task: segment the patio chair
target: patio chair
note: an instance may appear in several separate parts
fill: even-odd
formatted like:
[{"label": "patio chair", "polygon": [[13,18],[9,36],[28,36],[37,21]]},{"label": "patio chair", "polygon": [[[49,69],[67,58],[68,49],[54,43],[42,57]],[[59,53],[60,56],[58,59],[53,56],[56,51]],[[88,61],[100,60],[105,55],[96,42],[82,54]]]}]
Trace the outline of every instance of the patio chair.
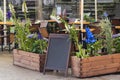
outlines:
[{"label": "patio chair", "polygon": [[[6,41],[9,49],[8,48],[9,52],[11,48],[10,43],[10,29],[8,27],[7,29],[3,29],[3,26],[0,26],[0,39],[1,51],[3,51],[4,42],[4,38],[6,38],[8,40]],[[6,32],[6,35],[4,35],[4,32]],[[12,42],[12,41],[11,40],[11,42]]]},{"label": "patio chair", "polygon": [[47,27],[47,22],[43,21],[42,20],[40,27],[38,27],[38,29],[41,34],[44,38],[48,38],[49,36],[49,34],[46,27]]}]

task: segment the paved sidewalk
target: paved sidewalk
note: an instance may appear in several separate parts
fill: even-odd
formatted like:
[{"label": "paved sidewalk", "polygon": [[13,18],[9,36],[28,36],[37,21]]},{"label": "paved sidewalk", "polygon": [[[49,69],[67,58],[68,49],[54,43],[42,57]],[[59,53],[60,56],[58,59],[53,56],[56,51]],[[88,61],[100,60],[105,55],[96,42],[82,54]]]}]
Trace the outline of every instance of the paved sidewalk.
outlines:
[{"label": "paved sidewalk", "polygon": [[16,66],[15,66],[11,63],[13,63],[12,57],[12,53],[9,54],[8,52],[0,52],[0,80],[120,80],[120,73],[107,75],[95,77],[81,79],[79,78],[70,77],[72,76],[70,75],[67,77],[63,77],[65,76],[61,73],[49,72],[47,72],[46,75],[43,75],[42,73],[26,69]]}]

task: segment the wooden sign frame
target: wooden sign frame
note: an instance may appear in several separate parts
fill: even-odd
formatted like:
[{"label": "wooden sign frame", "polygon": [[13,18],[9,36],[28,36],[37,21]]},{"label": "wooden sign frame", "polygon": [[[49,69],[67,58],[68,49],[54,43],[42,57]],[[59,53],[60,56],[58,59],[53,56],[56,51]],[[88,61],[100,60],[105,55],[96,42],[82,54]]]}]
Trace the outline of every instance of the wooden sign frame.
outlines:
[{"label": "wooden sign frame", "polygon": [[46,70],[50,70],[63,71],[65,72],[65,76],[67,76],[68,72],[68,66],[71,48],[71,41],[68,34],[50,34],[49,39],[48,49],[47,52],[46,59],[44,67],[43,74],[45,74]]}]

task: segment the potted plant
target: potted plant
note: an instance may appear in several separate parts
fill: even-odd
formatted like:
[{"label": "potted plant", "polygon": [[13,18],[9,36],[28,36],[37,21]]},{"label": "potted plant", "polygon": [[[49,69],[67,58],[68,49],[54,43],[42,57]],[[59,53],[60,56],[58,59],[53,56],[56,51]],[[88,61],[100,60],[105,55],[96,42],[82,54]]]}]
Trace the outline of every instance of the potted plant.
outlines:
[{"label": "potted plant", "polygon": [[120,43],[119,45],[120,41],[120,36],[116,37],[115,37],[113,41],[113,44],[115,45],[113,45],[115,53],[120,53]]},{"label": "potted plant", "polygon": [[[93,35],[86,27],[86,29],[87,37],[85,41],[87,43],[87,47],[85,48],[83,48],[83,46],[78,40],[78,33],[75,29],[74,24],[73,26],[67,25],[69,24],[59,17],[58,19],[62,22],[64,23],[67,33],[69,34],[71,39],[72,39],[74,43],[77,48],[77,51],[74,51],[75,54],[71,56],[71,63],[72,75],[78,77],[82,77],[80,78],[87,77],[95,76],[99,75],[112,73],[119,72],[120,70],[119,65],[120,67],[120,54],[114,54],[113,49],[114,48],[113,45],[113,41],[111,27],[110,21],[107,18],[103,20],[101,20],[100,25],[101,31],[100,35],[97,35],[95,39]],[[119,49],[114,49],[117,50]],[[119,40],[118,38],[117,40]],[[99,52],[100,50],[100,54]]]},{"label": "potted plant", "polygon": [[[113,50],[112,52],[113,47],[113,43],[112,34],[111,27],[110,23],[108,19],[104,19],[106,20],[102,20],[100,23],[101,28],[101,32],[98,38],[99,39],[95,41],[97,42],[89,43],[88,42],[87,49],[83,49],[81,43],[79,49],[79,50],[76,54],[76,55],[71,57],[72,74],[77,77],[82,77],[80,78],[87,77],[95,76],[99,75],[112,73],[119,72],[120,70],[119,68],[120,64],[120,54],[113,54]],[[102,53],[98,54],[98,50],[100,50],[104,48],[104,50],[105,48],[104,53]],[[90,41],[89,39],[88,41]]]},{"label": "potted plant", "polygon": [[24,23],[19,20],[21,19],[17,19],[15,13],[14,6],[11,4],[9,4],[9,7],[12,14],[13,22],[14,20],[15,30],[15,36],[16,40],[15,40],[18,45],[18,48],[13,50],[13,64],[16,65],[26,68],[39,71],[43,71],[44,64],[45,60],[45,54],[44,50],[45,51],[47,47],[47,41],[43,39],[40,33],[36,33],[32,34],[30,31],[30,28],[29,28],[31,24],[30,20],[31,19],[27,18],[27,7],[25,2],[23,2],[22,6],[22,10],[24,13],[25,18],[25,22]]}]

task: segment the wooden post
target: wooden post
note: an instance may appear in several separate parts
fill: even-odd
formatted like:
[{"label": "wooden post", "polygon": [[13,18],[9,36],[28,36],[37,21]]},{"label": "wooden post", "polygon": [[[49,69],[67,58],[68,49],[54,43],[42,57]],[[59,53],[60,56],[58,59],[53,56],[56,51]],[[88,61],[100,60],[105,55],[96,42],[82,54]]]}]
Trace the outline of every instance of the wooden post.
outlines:
[{"label": "wooden post", "polygon": [[42,0],[37,0],[36,3],[37,7],[36,11],[37,9],[37,14],[36,19],[38,20],[42,20],[43,19],[42,14]]},{"label": "wooden post", "polygon": [[[6,21],[6,0],[4,0],[4,5],[3,3],[4,7],[4,24],[7,22]],[[4,38],[4,45],[7,46],[7,38]],[[5,30],[4,33],[5,37],[7,34],[7,32]],[[4,27],[4,29],[6,29],[6,25],[5,24]]]},{"label": "wooden post", "polygon": [[97,21],[97,0],[95,0],[95,21]]},{"label": "wooden post", "polygon": [[[81,27],[81,31],[83,29],[83,25],[84,15],[84,0],[81,0],[80,9],[81,9],[80,12],[80,17],[81,19],[80,21],[81,25],[80,23]],[[81,33],[81,39],[83,39],[83,33]]]},{"label": "wooden post", "polygon": [[81,0],[81,29],[83,29],[83,25],[84,13],[84,2],[85,1]]}]

